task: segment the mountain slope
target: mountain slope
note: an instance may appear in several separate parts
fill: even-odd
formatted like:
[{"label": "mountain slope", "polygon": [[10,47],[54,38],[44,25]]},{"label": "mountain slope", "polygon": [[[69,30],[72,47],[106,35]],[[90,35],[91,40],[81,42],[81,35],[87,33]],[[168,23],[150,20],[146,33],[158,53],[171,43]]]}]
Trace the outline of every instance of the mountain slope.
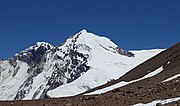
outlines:
[{"label": "mountain slope", "polygon": [[[106,58],[106,65],[109,64],[112,68],[114,65],[110,63],[110,59],[114,59],[113,61],[118,60],[115,58],[123,59],[122,61],[128,62],[129,58],[133,58],[134,54],[126,51],[120,48],[110,40],[107,38],[98,36],[94,34],[90,33],[85,30],[83,30],[78,33],[67,39],[65,43],[64,43],[59,46],[54,46],[45,42],[38,42],[34,45],[6,60],[0,62],[0,100],[27,99],[34,99],[45,98],[47,97],[46,93],[49,91],[54,89],[60,86],[74,81],[82,76],[88,72],[94,74],[89,70],[103,70],[102,65],[98,66],[98,64],[104,63]],[[118,76],[113,76],[116,74],[112,74],[110,77],[102,76],[106,78],[99,83],[103,83],[112,78],[118,78]],[[125,67],[124,63],[116,63],[115,71],[119,69],[118,67]],[[130,63],[128,68],[134,67]],[[110,73],[107,70],[106,73]],[[107,56],[104,58],[103,56]],[[120,72],[117,74],[121,74]]]},{"label": "mountain slope", "polygon": [[[180,73],[180,43],[177,43],[177,44],[167,49],[155,56],[139,65],[126,73],[116,80],[109,82],[106,84],[83,93],[83,94],[92,93],[99,90],[102,91],[108,87],[112,87],[112,91],[111,89],[109,89],[102,94],[90,95],[82,95],[52,99],[46,99],[26,101],[1,101],[0,104],[2,106],[24,106],[22,105],[31,106],[37,106],[41,105],[46,106],[57,106],[61,105],[68,106],[110,106],[145,106],[149,105],[158,106],[164,105],[162,106],[179,106],[180,104],[180,77],[178,77]],[[123,85],[122,81],[123,82],[128,83],[128,84]],[[115,84],[119,84],[118,86],[114,86]]]},{"label": "mountain slope", "polygon": [[[137,104],[134,106],[145,106],[149,104],[150,105],[161,105],[161,103],[168,106],[176,106],[180,105],[179,100],[180,102],[179,96],[180,98],[180,77],[178,77],[180,73],[180,43],[177,43],[177,44],[166,50],[162,52],[150,59],[145,62],[134,68],[123,76],[116,80],[108,83],[99,87],[95,88],[83,93],[84,95],[80,95],[76,97],[74,97],[76,102],[77,103],[74,103],[70,101],[70,103],[89,106],[94,105],[98,105],[98,106],[102,105],[109,106],[107,105],[124,106],[129,106],[135,104]],[[82,100],[81,101],[78,99],[82,98]],[[93,94],[99,94],[97,95],[91,95]],[[90,96],[85,96],[88,94]],[[94,101],[96,102],[91,102]]]},{"label": "mountain slope", "polygon": [[99,86],[113,80],[117,79],[122,76],[130,70],[139,64],[152,57],[162,51],[161,49],[157,49],[153,50],[149,50],[137,51],[132,51],[130,52],[134,53],[134,57],[129,58],[129,57],[116,54],[110,52],[102,51],[96,51],[92,53],[92,57],[89,61],[89,66],[92,66],[88,72],[86,73],[81,77],[73,82],[59,87],[55,89],[50,91],[47,93],[49,97],[56,97],[73,96],[89,90],[97,86]]},{"label": "mountain slope", "polygon": [[[163,70],[166,70],[176,68],[179,70],[179,67],[178,69],[180,62],[179,64],[180,47],[180,43],[177,43],[177,44],[168,49],[163,51],[150,59],[146,61],[129,71],[125,74],[116,80],[112,81],[111,82],[106,84],[90,90],[86,92],[82,93],[84,94],[89,93],[94,91],[99,90],[106,87],[117,84],[119,83],[119,87],[126,85],[124,82],[128,82],[130,83],[138,81],[146,78],[155,76],[155,75],[165,71]],[[153,72],[155,72],[155,73],[154,75]],[[155,71],[156,71],[158,72],[156,73]],[[110,88],[113,89],[113,88],[114,87]],[[177,73],[179,72],[178,70]],[[117,85],[116,88],[118,87]],[[176,67],[173,67],[174,66]]]}]

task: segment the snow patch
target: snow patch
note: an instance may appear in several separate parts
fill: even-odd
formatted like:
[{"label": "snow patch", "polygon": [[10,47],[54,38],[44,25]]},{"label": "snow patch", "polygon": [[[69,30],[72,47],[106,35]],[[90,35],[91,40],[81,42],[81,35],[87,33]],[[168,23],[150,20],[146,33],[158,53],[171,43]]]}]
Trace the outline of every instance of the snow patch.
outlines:
[{"label": "snow patch", "polygon": [[160,73],[163,69],[163,67],[161,67],[156,70],[150,73],[139,79],[133,80],[128,82],[122,81],[118,83],[113,85],[99,90],[86,94],[87,95],[99,94],[104,93],[117,88],[127,85],[134,82],[142,80],[147,78],[152,77]]},{"label": "snow patch", "polygon": [[176,79],[178,77],[180,77],[180,74],[176,74],[178,75],[175,75],[161,82],[167,82],[171,80]]},{"label": "snow patch", "polygon": [[180,99],[180,97],[175,97],[177,98],[173,98],[162,100],[156,100],[146,104],[140,103],[133,105],[131,106],[156,106],[157,103],[161,103],[161,105],[164,105],[172,102],[179,101]]}]

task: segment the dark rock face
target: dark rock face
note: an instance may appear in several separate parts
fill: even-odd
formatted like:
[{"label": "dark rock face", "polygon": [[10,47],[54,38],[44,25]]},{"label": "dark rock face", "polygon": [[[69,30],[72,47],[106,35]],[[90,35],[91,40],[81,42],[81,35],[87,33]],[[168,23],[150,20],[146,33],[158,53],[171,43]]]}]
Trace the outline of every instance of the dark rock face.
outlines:
[{"label": "dark rock face", "polygon": [[134,57],[134,54],[130,52],[124,50],[118,47],[115,48],[115,49],[119,54],[124,55],[130,57]]},{"label": "dark rock face", "polygon": [[[46,98],[46,95],[47,91],[54,89],[60,86],[61,85],[72,82],[73,81],[80,77],[83,73],[87,72],[90,68],[91,67],[87,65],[88,54],[84,54],[79,52],[75,49],[69,49],[68,52],[64,53],[64,55],[63,57],[56,55],[55,54],[55,58],[61,61],[63,60],[63,63],[55,63],[55,65],[53,67],[54,71],[55,70],[52,74],[46,85],[49,88],[45,89],[44,89],[43,93],[40,98]],[[74,46],[76,45],[72,45],[70,46]],[[74,47],[73,47],[71,48],[76,48]]]},{"label": "dark rock face", "polygon": [[[64,84],[69,83],[77,79],[78,78],[90,69],[90,66],[87,65],[89,56],[88,54],[85,54],[78,52],[77,48],[84,48],[88,50],[90,50],[91,49],[87,46],[83,45],[79,44],[81,45],[69,44],[71,45],[67,45],[67,51],[63,51],[57,47],[56,47],[52,49],[48,52],[45,52],[48,50],[45,48],[40,46],[37,50],[32,49],[25,53],[28,55],[23,55],[24,53],[20,53],[19,55],[13,57],[10,62],[15,66],[17,65],[16,61],[18,60],[21,61],[26,62],[30,67],[27,72],[29,73],[29,77],[27,79],[19,89],[19,90],[14,99],[19,100],[24,98],[29,92],[32,88],[33,80],[33,78],[40,74],[44,69],[44,65],[46,65],[46,60],[49,58],[45,57],[49,54],[53,55],[52,56],[51,58],[53,58],[52,61],[58,61],[54,63],[53,62],[52,68],[53,72],[51,76],[46,78],[47,81],[45,85],[41,85],[36,91],[33,96],[33,99],[37,98],[37,97],[43,89],[43,92],[40,97],[41,98],[47,98],[47,97],[46,93],[50,90],[54,89]],[[59,52],[63,55],[57,55],[56,52]],[[15,75],[18,72],[14,72],[14,77]]]},{"label": "dark rock face", "polygon": [[[69,54],[70,57],[72,61],[71,62],[70,70],[68,70],[72,72],[70,75],[71,79],[68,79],[68,83],[73,81],[80,77],[81,75],[81,73],[86,72],[90,69],[90,66],[87,65],[87,56],[86,58],[83,54],[76,51],[71,50]],[[79,57],[83,59],[84,60],[78,60],[77,57]]]},{"label": "dark rock face", "polygon": [[[104,49],[108,51],[110,51],[114,53],[120,53],[118,54],[130,57],[134,57],[134,54],[130,52],[124,50],[118,47],[114,47],[116,48],[110,46],[107,48],[100,44],[100,46]],[[109,50],[111,49],[115,50],[113,51]]]},{"label": "dark rock face", "polygon": [[44,54],[45,54],[47,50],[50,50],[42,46],[40,46],[37,50],[33,49],[31,49],[27,51],[21,52],[20,54],[16,55],[9,59],[9,63],[14,66],[16,66],[16,63],[14,63],[18,60],[24,62],[25,62],[30,65],[32,66],[36,65],[40,63],[42,59]]}]

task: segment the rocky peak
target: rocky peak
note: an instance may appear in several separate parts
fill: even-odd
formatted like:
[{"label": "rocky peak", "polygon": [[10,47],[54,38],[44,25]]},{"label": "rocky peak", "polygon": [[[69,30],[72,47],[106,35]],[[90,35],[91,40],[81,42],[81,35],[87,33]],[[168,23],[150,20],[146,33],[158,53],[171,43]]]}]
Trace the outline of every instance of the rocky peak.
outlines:
[{"label": "rocky peak", "polygon": [[122,55],[124,55],[130,57],[134,57],[134,54],[130,52],[124,50],[118,47],[115,48],[115,49],[117,53],[118,53]]},{"label": "rocky peak", "polygon": [[9,62],[14,66],[13,64],[15,64],[17,60],[24,62],[25,62],[31,66],[31,65],[33,66],[40,63],[41,62],[43,57],[46,52],[54,48],[55,47],[50,44],[45,42],[37,42],[36,44],[28,48],[23,51],[22,51],[18,54],[14,55],[13,57],[9,59]]},{"label": "rocky peak", "polygon": [[[36,50],[41,47],[45,48],[46,49],[53,49],[54,47],[54,46],[46,42],[37,42],[36,44],[32,46],[25,50],[25,51],[32,50],[32,49]],[[24,51],[23,50],[23,52],[24,52]]]}]

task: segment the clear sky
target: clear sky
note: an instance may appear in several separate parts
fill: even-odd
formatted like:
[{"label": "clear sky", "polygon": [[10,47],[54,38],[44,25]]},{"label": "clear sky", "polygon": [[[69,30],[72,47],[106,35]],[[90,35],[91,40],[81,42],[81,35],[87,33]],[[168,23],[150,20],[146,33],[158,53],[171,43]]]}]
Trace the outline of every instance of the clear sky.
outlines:
[{"label": "clear sky", "polygon": [[103,35],[109,38],[121,47],[127,50],[136,49],[161,48],[166,48],[180,41],[180,0],[0,0],[0,57],[4,59],[10,57],[14,54],[19,52],[24,49],[32,45],[38,41],[46,41],[54,45],[58,45],[65,41],[70,35],[72,35],[85,28],[89,31],[99,35]]}]

